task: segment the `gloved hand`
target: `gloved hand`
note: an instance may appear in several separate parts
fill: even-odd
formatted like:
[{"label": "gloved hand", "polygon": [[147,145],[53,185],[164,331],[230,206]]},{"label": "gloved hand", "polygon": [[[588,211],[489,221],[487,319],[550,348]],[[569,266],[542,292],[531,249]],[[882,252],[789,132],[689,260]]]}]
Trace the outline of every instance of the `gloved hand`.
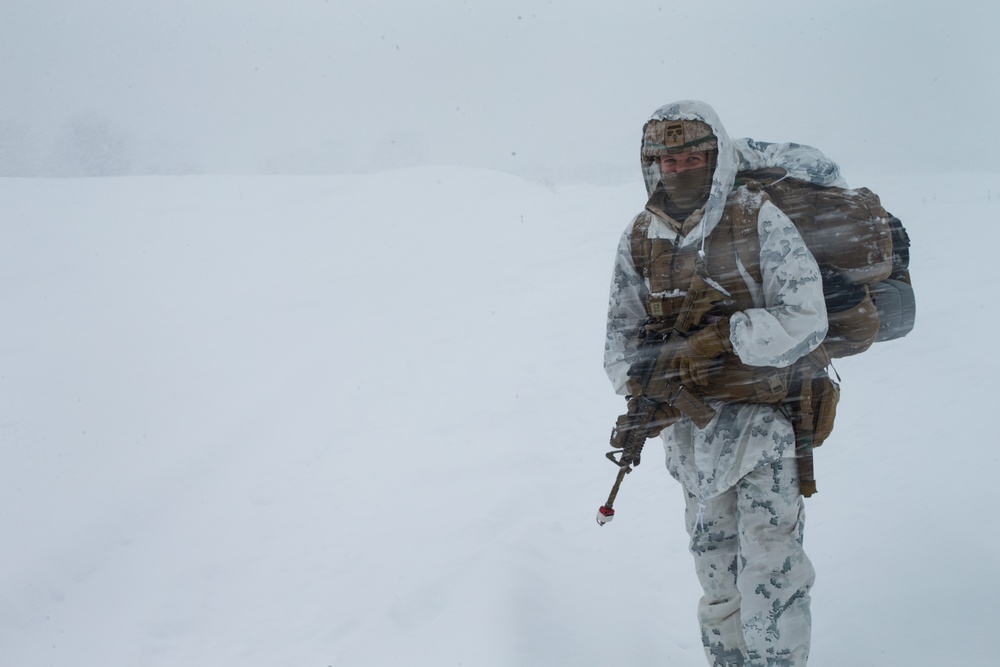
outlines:
[{"label": "gloved hand", "polygon": [[[683,343],[683,339],[673,338],[665,342],[646,347],[640,351],[641,355],[629,370],[629,378],[627,384],[631,396],[644,396],[659,402],[664,403],[671,401],[673,397],[670,391],[670,383],[679,381],[670,374],[670,362],[679,346]],[[645,377],[648,372],[648,378],[644,387],[638,378]]]},{"label": "gloved hand", "polygon": [[729,319],[726,318],[707,326],[684,339],[674,352],[670,364],[670,376],[682,385],[689,386],[695,385],[704,386],[708,385],[708,373],[714,363],[715,358],[727,352],[732,352],[732,346],[729,337],[730,332]]},{"label": "gloved hand", "polygon": [[[611,446],[616,449],[622,449],[621,463],[635,466],[639,465],[641,450],[646,440],[657,436],[667,427],[679,420],[681,416],[680,411],[664,404],[655,404],[644,398],[634,397],[629,399],[627,413],[618,417],[611,436]],[[652,417],[644,421],[644,412],[652,408]]]}]

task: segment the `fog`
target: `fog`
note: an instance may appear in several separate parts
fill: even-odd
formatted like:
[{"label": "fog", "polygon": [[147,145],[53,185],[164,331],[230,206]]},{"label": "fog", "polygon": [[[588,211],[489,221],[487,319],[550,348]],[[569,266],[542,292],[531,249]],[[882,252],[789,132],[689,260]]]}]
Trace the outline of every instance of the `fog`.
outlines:
[{"label": "fog", "polygon": [[279,3],[244,0],[109,0],[80,3],[64,0],[5,1],[0,9],[0,176],[74,176],[180,173],[366,173],[404,166],[447,164],[497,169],[539,181],[623,182],[635,178],[640,125],[653,109],[675,99],[700,98],[715,106],[731,135],[815,144],[840,162],[845,172],[992,171],[992,157],[1000,143],[1000,97],[996,85],[1000,52],[994,33],[1000,22],[998,5],[985,2],[841,2],[813,5],[783,0],[757,3],[706,1],[696,3],[568,1],[533,2],[294,0]]}]

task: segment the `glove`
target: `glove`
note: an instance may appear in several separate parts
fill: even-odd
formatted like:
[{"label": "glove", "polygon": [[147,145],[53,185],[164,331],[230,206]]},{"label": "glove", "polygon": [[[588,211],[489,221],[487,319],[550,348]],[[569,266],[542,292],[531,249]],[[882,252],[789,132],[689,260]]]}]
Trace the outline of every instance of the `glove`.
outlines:
[{"label": "glove", "polygon": [[680,411],[664,404],[655,405],[651,419],[644,423],[642,418],[643,412],[650,404],[647,399],[634,397],[629,399],[627,413],[617,418],[611,437],[611,446],[616,449],[622,449],[621,464],[639,466],[641,450],[646,440],[657,436],[667,427],[679,420],[681,416]]},{"label": "glove", "polygon": [[670,376],[683,385],[688,386],[694,385],[703,386],[708,385],[708,372],[715,365],[714,359],[733,349],[729,337],[730,332],[729,319],[725,318],[707,326],[686,338],[673,354],[670,364]]},{"label": "glove", "polygon": [[[641,352],[641,356],[629,370],[629,378],[627,384],[631,396],[644,396],[655,401],[666,403],[672,399],[671,384],[680,382],[670,371],[670,361],[684,341],[678,337],[672,337],[666,341],[644,348]],[[644,387],[638,378],[644,375],[649,372],[649,377]]]}]

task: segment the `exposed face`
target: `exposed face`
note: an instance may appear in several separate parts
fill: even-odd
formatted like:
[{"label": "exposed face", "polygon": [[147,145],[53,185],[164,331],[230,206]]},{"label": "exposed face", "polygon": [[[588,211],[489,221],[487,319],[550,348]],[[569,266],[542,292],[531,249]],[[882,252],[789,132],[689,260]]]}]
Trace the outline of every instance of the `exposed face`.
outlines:
[{"label": "exposed face", "polygon": [[674,173],[679,174],[689,170],[704,168],[708,165],[708,152],[686,152],[672,155],[667,154],[659,156],[659,165],[661,174],[669,174]]}]

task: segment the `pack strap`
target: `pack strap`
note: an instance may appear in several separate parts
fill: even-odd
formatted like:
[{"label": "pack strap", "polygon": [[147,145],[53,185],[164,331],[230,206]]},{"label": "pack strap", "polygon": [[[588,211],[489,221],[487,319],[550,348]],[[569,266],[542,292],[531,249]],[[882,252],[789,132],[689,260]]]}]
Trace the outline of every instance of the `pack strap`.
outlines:
[{"label": "pack strap", "polygon": [[[734,211],[732,228],[733,242],[737,252],[737,257],[743,267],[758,285],[763,283],[763,279],[760,269],[760,242],[758,232],[758,222],[760,210],[760,205],[747,208],[741,207]],[[755,181],[748,181],[744,186],[753,193],[761,190],[760,184]]]},{"label": "pack strap", "polygon": [[648,269],[647,261],[651,250],[651,244],[648,238],[648,233],[651,222],[651,215],[648,211],[644,211],[636,217],[633,226],[630,241],[630,249],[632,256],[632,260],[637,270],[641,276],[646,277]]}]

